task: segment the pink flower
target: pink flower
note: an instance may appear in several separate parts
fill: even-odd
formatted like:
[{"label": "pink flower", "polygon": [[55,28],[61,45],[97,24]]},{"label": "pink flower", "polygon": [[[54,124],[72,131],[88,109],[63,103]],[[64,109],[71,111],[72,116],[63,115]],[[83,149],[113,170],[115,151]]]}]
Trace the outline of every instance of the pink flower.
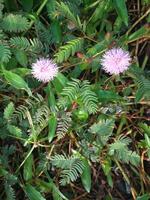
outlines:
[{"label": "pink flower", "polygon": [[53,60],[46,58],[41,58],[36,61],[36,62],[32,64],[32,74],[34,77],[35,78],[42,82],[46,82],[45,83],[50,81],[54,79],[54,76],[55,78],[58,72],[58,68],[56,64],[56,63],[53,62]]},{"label": "pink flower", "polygon": [[120,48],[113,48],[113,49],[106,51],[101,60],[101,63],[104,70],[108,73],[117,75],[123,72],[128,69],[129,66],[131,61],[131,58],[128,52]]}]

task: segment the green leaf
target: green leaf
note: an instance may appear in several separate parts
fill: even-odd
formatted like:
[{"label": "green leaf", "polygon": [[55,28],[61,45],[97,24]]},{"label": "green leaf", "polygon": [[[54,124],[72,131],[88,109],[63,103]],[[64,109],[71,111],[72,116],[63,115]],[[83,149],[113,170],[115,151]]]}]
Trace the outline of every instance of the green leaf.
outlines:
[{"label": "green leaf", "polygon": [[49,128],[48,138],[49,142],[51,142],[55,135],[57,124],[57,117],[54,115],[52,115],[49,120],[48,122]]},{"label": "green leaf", "polygon": [[58,63],[62,63],[62,62],[67,60],[70,56],[74,56],[75,53],[81,50],[82,46],[83,46],[83,42],[84,42],[83,38],[75,38],[75,39],[68,41],[67,44],[64,45],[60,47],[58,52],[54,55],[55,59],[56,62]]},{"label": "green leaf", "polygon": [[128,25],[128,13],[126,5],[125,0],[113,0],[113,3],[116,10],[118,14],[118,15],[122,20],[127,27]]},{"label": "green leaf", "polygon": [[54,43],[60,43],[62,39],[62,33],[60,23],[58,20],[54,20],[51,25],[52,40]]},{"label": "green leaf", "polygon": [[141,196],[138,196],[136,200],[149,200],[150,198],[150,194],[147,193]]},{"label": "green leaf", "polygon": [[7,63],[11,57],[11,52],[9,46],[5,44],[0,44],[0,62],[3,62],[1,63],[6,62]]},{"label": "green leaf", "polygon": [[145,25],[146,26],[144,26],[140,28],[136,31],[130,35],[129,34],[128,41],[128,42],[135,41],[141,38],[148,37],[150,35],[150,31],[149,27]]},{"label": "green leaf", "polygon": [[91,189],[91,169],[89,164],[87,160],[85,159],[83,159],[84,167],[83,172],[81,176],[81,180],[84,187],[87,192],[89,193]]},{"label": "green leaf", "polygon": [[13,135],[17,137],[21,137],[22,136],[22,132],[21,129],[16,126],[8,124],[7,128],[9,132]]},{"label": "green leaf", "polygon": [[15,110],[14,105],[11,101],[7,106],[4,111],[4,117],[6,120],[10,119],[12,115]]},{"label": "green leaf", "polygon": [[111,174],[111,160],[109,159],[105,159],[107,160],[104,160],[102,164],[102,168],[104,172],[105,176],[106,175],[108,183],[110,187],[113,187],[113,182]]},{"label": "green leaf", "polygon": [[37,182],[37,183],[39,186],[40,187],[41,187],[44,192],[51,192],[53,196],[54,200],[58,200],[58,199],[60,200],[65,199],[63,200],[68,200],[61,192],[57,187],[53,181],[53,180],[49,178],[50,179],[49,182],[42,181],[38,179]]},{"label": "green leaf", "polygon": [[27,196],[30,200],[46,200],[41,194],[40,192],[35,189],[32,185],[29,184],[23,187],[23,188]]},{"label": "green leaf", "polygon": [[16,14],[16,15],[11,13],[7,15],[3,18],[1,25],[2,27],[5,31],[14,32],[16,32],[14,33],[19,32],[26,31],[29,27],[29,22],[26,17],[23,16],[18,14]]},{"label": "green leaf", "polygon": [[90,128],[91,129],[89,129],[91,133],[96,134],[98,138],[98,142],[100,146],[100,143],[103,147],[105,145],[111,135],[112,135],[114,127],[114,120],[112,119],[107,119],[105,120],[99,120],[99,122],[98,123],[94,123]]},{"label": "green leaf", "polygon": [[116,93],[112,91],[106,90],[108,91],[104,90],[99,90],[95,92],[97,93],[100,103],[101,102],[105,103],[110,102],[116,102],[117,100],[117,102],[122,100],[121,96],[120,96]]},{"label": "green leaf", "polygon": [[31,178],[32,180],[33,170],[32,168],[33,164],[33,156],[31,153],[25,162],[23,172],[23,176],[26,181],[30,180]]},{"label": "green leaf", "polygon": [[65,86],[68,80],[67,79],[62,73],[58,73],[57,77],[55,77],[55,78],[52,82],[57,92],[60,93]]},{"label": "green leaf", "polygon": [[3,73],[5,78],[9,83],[11,85],[17,89],[22,89],[26,91],[27,91],[27,92],[29,95],[30,97],[32,94],[30,88],[29,88],[27,83],[18,75],[10,71],[4,70]]},{"label": "green leaf", "polygon": [[27,56],[25,52],[21,50],[17,50],[15,53],[16,58],[20,65],[24,66],[22,67],[27,67],[28,61]]},{"label": "green leaf", "polygon": [[48,15],[50,19],[54,19],[55,17],[56,4],[56,0],[48,0],[46,6]]},{"label": "green leaf", "polygon": [[29,12],[29,10],[30,12],[33,6],[33,0],[21,0],[21,3],[25,11]]},{"label": "green leaf", "polygon": [[13,72],[21,76],[22,77],[26,76],[27,75],[31,74],[31,69],[25,68],[16,68],[12,70]]},{"label": "green leaf", "polygon": [[104,1],[100,1],[100,3],[99,4],[95,10],[95,11],[91,17],[90,20],[93,24],[94,23],[98,20],[104,19],[103,18],[104,16],[109,10],[111,2],[110,0],[106,0]]},{"label": "green leaf", "polygon": [[51,108],[55,108],[56,104],[56,101],[54,93],[52,89],[52,87],[50,83],[48,83],[48,85],[45,89],[46,95],[47,93],[49,107]]}]

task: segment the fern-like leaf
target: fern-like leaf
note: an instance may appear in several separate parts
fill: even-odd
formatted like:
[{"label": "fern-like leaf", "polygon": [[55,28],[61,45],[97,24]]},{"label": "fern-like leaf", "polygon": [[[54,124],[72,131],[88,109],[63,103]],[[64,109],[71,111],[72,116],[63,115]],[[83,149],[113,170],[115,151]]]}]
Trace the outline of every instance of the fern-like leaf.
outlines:
[{"label": "fern-like leaf", "polygon": [[150,80],[149,80],[143,76],[140,76],[140,78],[139,76],[137,80],[138,84],[138,89],[136,93],[136,102],[140,101],[143,97],[149,100],[150,100]]},{"label": "fern-like leaf", "polygon": [[73,56],[77,51],[81,50],[83,42],[83,39],[82,38],[78,38],[67,42],[67,44],[63,46],[61,46],[58,52],[54,55],[55,57],[55,61],[59,63],[63,63],[62,62],[67,60],[71,55]]},{"label": "fern-like leaf", "polygon": [[49,117],[50,113],[50,111],[47,105],[44,105],[39,108],[37,110],[34,114],[33,121],[36,127],[37,133],[40,133],[48,124]]},{"label": "fern-like leaf", "polygon": [[89,81],[85,81],[87,80],[83,81],[81,88],[81,99],[84,105],[87,109],[90,115],[91,114],[95,114],[97,112],[98,108],[97,103],[98,105],[98,99],[95,93],[91,90]]},{"label": "fern-like leaf", "polygon": [[65,185],[71,183],[69,182],[74,182],[83,172],[84,166],[83,162],[79,159],[77,159],[72,163],[71,167],[62,171],[61,176],[60,184],[64,186]]},{"label": "fern-like leaf", "polygon": [[76,79],[72,79],[73,81],[67,83],[67,85],[63,90],[61,94],[63,95],[61,96],[67,96],[71,102],[76,99],[77,99],[77,96],[79,92],[80,86],[80,81]]},{"label": "fern-like leaf", "polygon": [[18,14],[8,14],[8,15],[4,17],[2,21],[1,26],[5,31],[14,32],[21,32],[26,31],[29,27],[29,23],[26,17],[24,17]]},{"label": "fern-like leaf", "polygon": [[22,136],[22,132],[21,129],[16,126],[12,125],[8,125],[7,128],[11,135],[12,133],[13,136],[20,137]]},{"label": "fern-like leaf", "polygon": [[114,127],[115,123],[114,125],[114,120],[112,119],[109,119],[105,120],[101,120],[97,123],[95,123],[90,127],[89,131],[92,133],[97,135],[99,143],[101,143],[102,146],[104,146],[108,140],[111,135],[112,135]]},{"label": "fern-like leaf", "polygon": [[56,129],[58,139],[60,139],[64,137],[68,131],[69,127],[70,128],[72,120],[70,116],[72,114],[68,113],[63,113],[61,117],[58,117],[57,122],[57,131]]},{"label": "fern-like leaf", "polygon": [[82,26],[79,16],[77,16],[75,17],[73,13],[71,11],[68,5],[62,2],[61,3],[57,3],[57,9],[61,14],[63,16],[72,22],[77,28],[82,29]]},{"label": "fern-like leaf", "polygon": [[7,196],[6,200],[16,200],[15,193],[15,192],[11,185],[6,182],[5,184],[5,188],[6,198]]},{"label": "fern-like leaf", "polygon": [[110,146],[109,151],[109,155],[114,156],[119,160],[120,160],[125,163],[129,163],[129,162],[133,165],[138,165],[140,161],[140,156],[135,152],[128,149],[128,145],[131,143],[131,139],[127,137],[128,138],[122,137],[119,138],[119,139],[112,144]]},{"label": "fern-like leaf", "polygon": [[82,174],[84,167],[84,165],[82,161],[76,156],[67,157],[66,155],[54,155],[56,156],[52,156],[51,159],[52,164],[58,168],[62,169],[60,177],[61,177],[60,184],[63,185],[69,184],[69,183],[74,181]]},{"label": "fern-like leaf", "polygon": [[10,39],[10,44],[11,46],[21,50],[25,50],[25,51],[29,50],[30,46],[30,44],[29,40],[25,37],[21,37],[17,36],[19,37],[14,37]]},{"label": "fern-like leaf", "polygon": [[43,45],[41,41],[37,38],[34,38],[29,40],[25,37],[14,37],[9,40],[11,41],[9,41],[11,46],[17,49],[24,50],[24,51],[28,51],[33,54],[37,54],[40,53],[43,49]]},{"label": "fern-like leaf", "polygon": [[7,106],[4,111],[4,117],[7,121],[8,120],[10,119],[12,115],[15,110],[14,105],[11,101]]},{"label": "fern-like leaf", "polygon": [[17,118],[21,121],[27,117],[27,112],[29,112],[28,107],[23,105],[20,105],[15,111],[13,115],[14,118]]},{"label": "fern-like leaf", "polygon": [[31,52],[39,54],[37,53],[40,53],[43,49],[43,45],[41,41],[39,39],[35,38],[31,40],[30,38],[31,48]]},{"label": "fern-like leaf", "polygon": [[76,159],[76,157],[71,156],[73,157],[68,157],[65,155],[59,155],[59,154],[51,157],[51,161],[54,167],[55,166],[58,168],[62,169],[66,169],[67,167],[71,167],[71,166],[74,162]]},{"label": "fern-like leaf", "polygon": [[4,63],[2,62],[8,62],[11,57],[11,52],[9,46],[6,44],[1,44],[0,42],[0,62]]},{"label": "fern-like leaf", "polygon": [[[86,80],[82,82],[80,80],[76,79],[72,79],[72,81],[67,83],[67,85],[63,90],[61,94],[64,97],[68,98],[68,101],[72,103],[75,101],[76,102],[80,104],[82,104],[82,106],[86,108],[89,113],[89,114],[93,114],[97,112],[98,108],[98,100],[97,96],[91,89],[91,87],[89,81],[86,81]],[[67,104],[63,105],[66,106],[69,105],[69,103],[63,99],[61,97],[58,103],[58,106],[63,107],[62,102]]]}]

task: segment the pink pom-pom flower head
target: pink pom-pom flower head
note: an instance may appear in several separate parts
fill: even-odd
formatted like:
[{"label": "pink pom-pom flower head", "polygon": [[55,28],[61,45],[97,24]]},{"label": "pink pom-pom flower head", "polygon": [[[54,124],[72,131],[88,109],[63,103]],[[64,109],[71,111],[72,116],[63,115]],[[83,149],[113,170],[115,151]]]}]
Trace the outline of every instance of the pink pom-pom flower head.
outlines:
[{"label": "pink pom-pom flower head", "polygon": [[114,74],[117,75],[124,72],[126,70],[127,70],[130,65],[131,59],[130,55],[129,55],[128,51],[126,51],[121,48],[113,48],[111,49],[107,51],[106,51],[101,60],[101,64],[104,70],[108,73],[112,75]]},{"label": "pink pom-pom flower head", "polygon": [[46,58],[39,58],[41,59],[36,60],[36,62],[32,64],[32,73],[33,77],[40,81],[45,83],[50,81],[54,79],[54,77],[56,77],[58,72],[58,68],[56,64],[56,63],[53,62],[53,60]]}]

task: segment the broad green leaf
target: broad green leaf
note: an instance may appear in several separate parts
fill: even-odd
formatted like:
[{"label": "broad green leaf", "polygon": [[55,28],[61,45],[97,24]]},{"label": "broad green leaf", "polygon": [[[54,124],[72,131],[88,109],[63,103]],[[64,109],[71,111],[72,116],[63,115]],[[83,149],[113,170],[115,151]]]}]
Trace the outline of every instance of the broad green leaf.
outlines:
[{"label": "broad green leaf", "polygon": [[149,200],[150,198],[150,194],[147,193],[141,196],[138,196],[136,200]]},{"label": "broad green leaf", "polygon": [[47,93],[48,103],[50,108],[55,108],[56,104],[56,101],[54,93],[52,87],[50,83],[48,83],[48,85],[45,89],[46,95]]},{"label": "broad green leaf", "polygon": [[112,91],[106,90],[98,90],[100,91],[96,91],[97,95],[98,95],[99,101],[104,103],[117,101],[117,102],[122,100],[122,97],[120,96],[116,93]]},{"label": "broad green leaf", "polygon": [[21,0],[21,3],[25,11],[29,12],[29,10],[30,12],[33,6],[33,0]]},{"label": "broad green leaf", "polygon": [[54,20],[51,25],[52,42],[53,41],[55,43],[60,43],[62,39],[62,33],[59,21],[58,20]]},{"label": "broad green leaf", "polygon": [[27,196],[30,200],[46,200],[39,191],[36,190],[32,185],[28,184],[22,188],[24,189],[24,190]]},{"label": "broad green leaf", "polygon": [[145,123],[141,123],[143,122],[139,123],[139,127],[140,127],[142,132],[144,132],[148,134],[149,137],[150,135],[150,125],[149,125]]},{"label": "broad green leaf", "polygon": [[144,26],[140,28],[136,31],[130,35],[129,34],[128,41],[128,42],[135,41],[141,38],[148,37],[149,36],[150,38],[150,28],[149,30],[148,26],[144,25],[146,26]]},{"label": "broad green leaf", "polygon": [[105,175],[106,175],[108,183],[110,187],[113,187],[113,181],[111,175],[111,160],[110,160],[106,159],[108,160],[103,161],[102,165],[102,169],[103,169]]},{"label": "broad green leaf", "polygon": [[109,42],[110,41],[104,40],[100,42],[90,48],[89,49],[87,53],[87,56],[90,57],[91,57],[97,54],[98,53],[102,53],[108,48]]},{"label": "broad green leaf", "polygon": [[16,58],[19,64],[23,66],[23,67],[27,67],[28,61],[27,56],[25,52],[21,50],[17,50],[15,53]]},{"label": "broad green leaf", "polygon": [[32,95],[30,88],[29,88],[27,83],[25,82],[23,78],[22,78],[18,75],[10,71],[4,70],[3,73],[5,78],[9,83],[11,85],[17,89],[22,89],[26,91],[27,91],[30,96]]},{"label": "broad green leaf", "polygon": [[11,71],[21,76],[22,77],[26,76],[27,75],[31,74],[31,70],[27,68],[16,68]]},{"label": "broad green leaf", "polygon": [[60,93],[65,86],[68,80],[62,73],[58,73],[57,77],[55,77],[55,78],[52,82],[56,90],[56,92]]},{"label": "broad green leaf", "polygon": [[49,127],[48,140],[50,142],[51,142],[55,135],[57,124],[57,117],[54,115],[52,115],[49,119],[48,123]]},{"label": "broad green leaf", "polygon": [[91,17],[90,20],[93,24],[94,23],[98,20],[102,19],[105,14],[108,13],[111,3],[111,1],[109,0],[103,0],[105,1],[100,1],[100,3],[99,4],[95,10],[95,11]]},{"label": "broad green leaf", "polygon": [[33,171],[32,166],[33,168],[33,156],[31,153],[25,162],[24,164],[23,175],[23,176],[26,182],[27,181],[29,180],[32,179]]},{"label": "broad green leaf", "polygon": [[122,21],[122,17],[121,19],[119,15],[116,19],[113,27],[114,27],[114,31],[117,33],[121,31],[120,30],[122,26],[123,22]]},{"label": "broad green leaf", "polygon": [[47,192],[51,192],[53,196],[53,199],[55,200],[59,200],[57,199],[62,200],[60,199],[64,200],[68,200],[61,192],[54,183],[52,179],[49,180],[51,181],[47,182],[43,181],[38,179],[37,182],[38,186],[43,190],[41,191]]},{"label": "broad green leaf", "polygon": [[91,189],[91,168],[87,160],[85,159],[83,159],[82,162],[84,163],[84,167],[83,172],[81,176],[81,180],[84,187],[87,192],[89,193]]},{"label": "broad green leaf", "polygon": [[126,5],[125,0],[113,0],[113,3],[116,10],[118,14],[118,15],[122,20],[127,27],[128,25],[128,13]]},{"label": "broad green leaf", "polygon": [[150,139],[147,134],[144,134],[146,144],[149,149],[150,147]]}]

